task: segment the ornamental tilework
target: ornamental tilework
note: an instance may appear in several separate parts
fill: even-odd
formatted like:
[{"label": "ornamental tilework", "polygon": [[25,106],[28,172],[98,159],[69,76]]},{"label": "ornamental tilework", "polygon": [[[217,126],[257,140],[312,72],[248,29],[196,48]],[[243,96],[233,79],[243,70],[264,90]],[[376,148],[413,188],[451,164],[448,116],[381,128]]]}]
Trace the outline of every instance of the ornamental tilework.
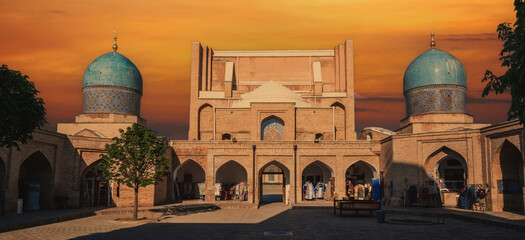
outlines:
[{"label": "ornamental tilework", "polygon": [[115,113],[128,114],[140,116],[141,95],[133,91],[121,87],[103,86],[96,87],[83,88],[84,98],[83,100],[84,104],[84,113]]},{"label": "ornamental tilework", "polygon": [[271,119],[266,120],[262,123],[261,128],[262,133],[261,136],[261,140],[283,140],[284,138],[284,123],[274,118],[269,118]]},{"label": "ornamental tilework", "polygon": [[431,86],[426,86],[413,89],[406,92],[405,93],[407,116],[410,116],[428,113],[465,113],[465,95],[466,89],[464,86],[454,85],[433,85]]}]

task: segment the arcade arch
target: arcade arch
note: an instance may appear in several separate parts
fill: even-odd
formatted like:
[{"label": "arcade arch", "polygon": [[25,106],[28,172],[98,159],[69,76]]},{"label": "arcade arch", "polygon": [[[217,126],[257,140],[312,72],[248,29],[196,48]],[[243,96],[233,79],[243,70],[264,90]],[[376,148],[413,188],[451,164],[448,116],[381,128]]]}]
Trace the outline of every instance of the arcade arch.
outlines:
[{"label": "arcade arch", "polygon": [[111,184],[99,168],[99,164],[101,160],[99,160],[92,163],[87,167],[84,170],[82,174],[81,189],[81,198],[80,206],[86,207],[97,206],[113,206]]},{"label": "arcade arch", "polygon": [[29,210],[52,209],[52,168],[48,160],[41,151],[37,151],[25,159],[21,165],[19,171],[18,192],[19,198],[23,200],[24,209]]},{"label": "arcade arch", "polygon": [[247,172],[245,168],[240,164],[233,160],[229,160],[217,169],[215,177],[215,181],[214,192],[216,200],[236,200],[247,201],[248,197],[247,176]]},{"label": "arcade arch", "polygon": [[504,211],[518,212],[523,213],[524,209],[523,188],[521,187],[524,181],[523,170],[523,164],[522,155],[519,149],[508,141],[506,140],[500,147],[499,154],[496,155],[493,164],[493,183],[496,187],[497,199],[493,200],[493,202],[497,202],[499,208],[500,208]]},{"label": "arcade arch", "polygon": [[361,160],[354,163],[347,168],[345,172],[346,185],[345,187],[347,196],[362,200],[368,200],[372,199],[372,188],[374,185],[373,179],[377,179],[378,175],[377,171],[373,165]]},{"label": "arcade arch", "polygon": [[302,200],[312,200],[329,199],[333,196],[334,184],[334,173],[332,169],[326,164],[318,160],[317,160],[307,166],[302,172]]},{"label": "arcade arch", "polygon": [[195,199],[204,198],[206,190],[205,173],[204,169],[196,162],[190,159],[183,163],[175,169],[173,174],[175,198],[179,200]]},{"label": "arcade arch", "polygon": [[259,175],[259,202],[263,203],[272,202],[279,202],[288,203],[290,199],[290,172],[288,168],[281,163],[276,161],[272,161],[261,168]]}]

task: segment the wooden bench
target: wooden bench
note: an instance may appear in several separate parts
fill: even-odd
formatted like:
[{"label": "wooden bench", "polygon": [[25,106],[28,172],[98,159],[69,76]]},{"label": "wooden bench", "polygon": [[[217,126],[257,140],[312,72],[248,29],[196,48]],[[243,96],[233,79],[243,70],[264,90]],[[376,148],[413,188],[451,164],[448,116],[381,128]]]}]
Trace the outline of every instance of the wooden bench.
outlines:
[{"label": "wooden bench", "polygon": [[372,215],[372,211],[381,209],[381,204],[382,203],[371,200],[334,200],[334,216],[336,213],[337,208],[339,211],[340,216],[342,216],[342,211],[355,211],[357,215],[359,211],[369,211]]}]

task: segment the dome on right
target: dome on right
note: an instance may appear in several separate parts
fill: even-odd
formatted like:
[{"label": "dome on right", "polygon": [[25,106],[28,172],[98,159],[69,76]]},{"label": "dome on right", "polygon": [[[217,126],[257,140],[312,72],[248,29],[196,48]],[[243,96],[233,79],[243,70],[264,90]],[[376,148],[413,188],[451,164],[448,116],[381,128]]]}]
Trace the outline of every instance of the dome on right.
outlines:
[{"label": "dome on right", "polygon": [[457,58],[446,52],[438,49],[432,48],[420,55],[414,60],[411,63],[405,71],[403,82],[405,94],[409,90],[420,87],[435,85],[458,85],[466,87],[466,74],[462,64]]}]

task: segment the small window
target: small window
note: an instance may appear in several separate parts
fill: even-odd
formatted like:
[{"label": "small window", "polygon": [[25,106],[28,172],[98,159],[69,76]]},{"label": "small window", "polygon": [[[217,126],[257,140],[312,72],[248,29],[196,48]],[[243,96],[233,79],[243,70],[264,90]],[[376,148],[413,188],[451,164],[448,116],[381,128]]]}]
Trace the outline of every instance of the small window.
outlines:
[{"label": "small window", "polygon": [[226,133],[222,135],[222,140],[231,140],[231,135],[227,133]]},{"label": "small window", "polygon": [[319,133],[315,134],[315,142],[320,142],[318,141],[322,140],[323,134],[322,133]]},{"label": "small window", "polygon": [[274,174],[269,174],[268,177],[268,181],[275,181],[275,177]]},{"label": "small window", "polygon": [[373,137],[371,133],[368,133],[366,137],[366,140],[370,140],[369,141],[373,140]]}]

